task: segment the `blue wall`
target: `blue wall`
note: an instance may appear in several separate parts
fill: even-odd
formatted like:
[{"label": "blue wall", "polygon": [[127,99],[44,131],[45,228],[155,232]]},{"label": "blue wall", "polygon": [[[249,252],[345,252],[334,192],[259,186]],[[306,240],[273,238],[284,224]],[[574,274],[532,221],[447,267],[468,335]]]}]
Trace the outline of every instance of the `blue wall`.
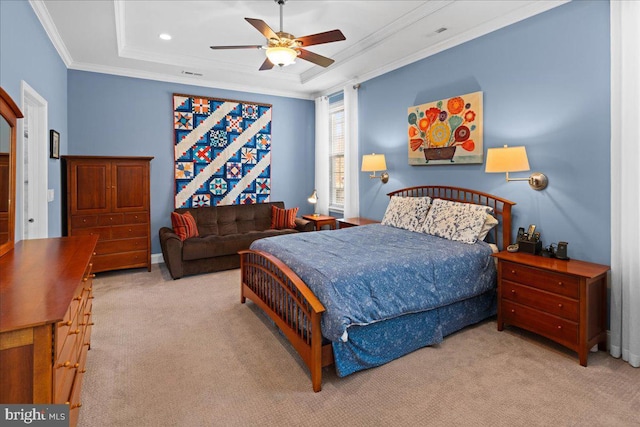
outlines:
[{"label": "blue wall", "polygon": [[[60,152],[66,153],[68,139],[67,124],[67,69],[27,1],[0,1],[0,84],[21,108],[21,81],[23,80],[48,102],[48,128],[58,130],[61,139]],[[61,235],[61,202],[60,160],[48,159],[48,189],[54,189],[56,195],[54,201],[48,204],[49,236],[53,237]],[[22,236],[22,216],[21,209],[22,197],[18,193],[16,207],[16,237]]]},{"label": "blue wall", "polygon": [[312,213],[313,209],[306,200],[314,186],[314,139],[315,117],[313,101],[207,88],[71,70],[68,73],[69,155],[155,156],[151,164],[151,211],[152,253],[160,253],[158,231],[161,226],[170,226],[170,212],[174,209],[173,128],[172,93],[179,93],[272,104],[272,188],[271,201],[282,200],[289,207],[299,206],[301,214]]},{"label": "blue wall", "polygon": [[[363,83],[359,91],[360,153],[385,153],[390,177],[388,185],[366,179],[360,179],[360,211],[362,216],[381,219],[388,201],[387,192],[407,186],[427,184],[441,184],[478,189],[514,201],[514,228],[534,223],[541,233],[544,245],[568,240],[569,256],[608,265],[610,260],[610,50],[608,2],[575,1]],[[541,171],[549,177],[549,186],[544,191],[533,191],[525,181],[506,183],[504,174],[484,174],[484,165],[409,166],[407,158],[407,107],[476,91],[484,92],[484,148],[510,146],[526,145],[532,171]],[[528,173],[513,173],[511,177],[527,177]]]}]

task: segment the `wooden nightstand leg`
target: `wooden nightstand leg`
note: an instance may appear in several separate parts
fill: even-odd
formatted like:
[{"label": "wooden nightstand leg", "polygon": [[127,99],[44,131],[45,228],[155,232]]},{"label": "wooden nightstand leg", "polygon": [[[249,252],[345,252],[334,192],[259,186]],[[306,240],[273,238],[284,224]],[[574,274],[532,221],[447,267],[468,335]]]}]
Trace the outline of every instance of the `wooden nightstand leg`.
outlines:
[{"label": "wooden nightstand leg", "polygon": [[580,365],[586,367],[587,367],[588,357],[589,350],[584,348],[582,348],[581,350],[580,348],[579,355]]}]

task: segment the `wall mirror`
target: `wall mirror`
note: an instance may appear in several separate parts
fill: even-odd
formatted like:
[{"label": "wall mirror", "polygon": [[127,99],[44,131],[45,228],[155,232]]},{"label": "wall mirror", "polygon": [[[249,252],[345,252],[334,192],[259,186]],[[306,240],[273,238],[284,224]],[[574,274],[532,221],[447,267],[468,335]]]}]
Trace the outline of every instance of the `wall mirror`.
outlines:
[{"label": "wall mirror", "polygon": [[15,208],[16,186],[16,130],[17,119],[24,117],[19,108],[8,94],[0,87],[0,200],[0,256],[1,256],[13,249],[15,232]]}]

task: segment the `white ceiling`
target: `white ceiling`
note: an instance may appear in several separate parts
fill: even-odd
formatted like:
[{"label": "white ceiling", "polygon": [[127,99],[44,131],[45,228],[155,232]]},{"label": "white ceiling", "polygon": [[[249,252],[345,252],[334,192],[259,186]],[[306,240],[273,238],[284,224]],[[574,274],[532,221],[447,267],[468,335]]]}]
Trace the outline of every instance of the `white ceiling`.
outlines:
[{"label": "white ceiling", "polygon": [[[336,59],[327,69],[299,59],[292,65],[267,71],[258,71],[265,57],[264,50],[210,50],[209,45],[256,45],[265,43],[264,36],[243,19],[247,17],[262,19],[275,31],[280,31],[279,6],[272,0],[242,1],[44,0],[29,0],[67,68],[235,90],[311,99],[315,96],[334,92],[348,82],[359,83],[562,4],[569,0],[540,1],[528,0],[333,1],[288,0],[284,7],[283,30],[298,37],[340,28],[347,39],[343,41],[308,47],[310,51]],[[169,42],[158,39],[160,33],[170,33],[173,38]],[[184,72],[201,74],[195,76]]]}]

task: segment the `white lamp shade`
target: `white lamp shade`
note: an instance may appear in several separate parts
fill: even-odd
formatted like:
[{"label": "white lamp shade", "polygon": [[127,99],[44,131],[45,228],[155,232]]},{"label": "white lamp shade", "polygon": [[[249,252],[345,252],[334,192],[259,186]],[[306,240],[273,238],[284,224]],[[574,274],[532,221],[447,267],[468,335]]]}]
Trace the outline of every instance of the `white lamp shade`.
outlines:
[{"label": "white lamp shade", "polygon": [[271,47],[266,50],[266,55],[269,60],[272,64],[282,66],[286,66],[294,63],[297,56],[297,52],[293,49],[285,47]]},{"label": "white lamp shade", "polygon": [[529,171],[530,168],[526,151],[525,146],[511,147],[504,146],[503,148],[489,148],[487,151],[487,156],[485,168],[485,172],[490,173],[499,173],[525,171]]},{"label": "white lamp shade", "polygon": [[384,154],[377,154],[373,153],[368,155],[363,155],[362,161],[362,165],[361,172],[369,172],[384,171],[387,169],[386,162]]},{"label": "white lamp shade", "polygon": [[313,193],[308,197],[308,202],[312,204],[316,204],[318,201],[317,195],[317,191],[314,189]]}]

